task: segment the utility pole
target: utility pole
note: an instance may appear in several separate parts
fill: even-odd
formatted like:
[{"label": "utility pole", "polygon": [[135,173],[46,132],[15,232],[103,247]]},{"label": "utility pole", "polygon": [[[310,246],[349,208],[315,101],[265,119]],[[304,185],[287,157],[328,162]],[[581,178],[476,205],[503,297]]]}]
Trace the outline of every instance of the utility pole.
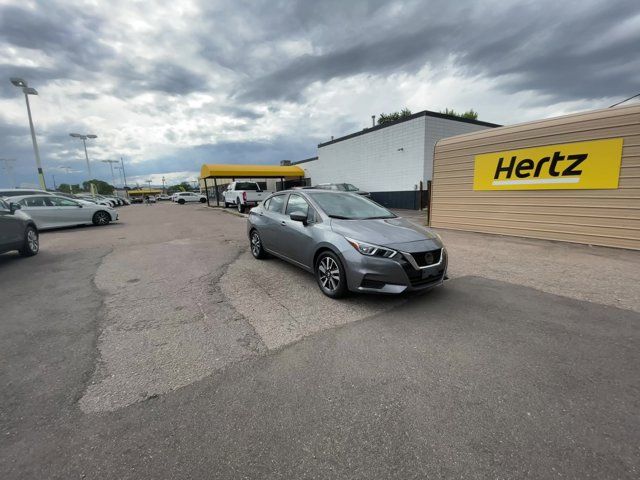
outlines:
[{"label": "utility pole", "polygon": [[16,161],[17,160],[13,159],[0,158],[0,163],[1,161],[3,165],[3,169],[7,172],[7,178],[9,179],[11,188],[17,188],[17,187],[13,173],[13,165]]},{"label": "utility pole", "polygon": [[163,195],[167,194],[166,193],[165,188],[165,178],[163,175],[162,180],[162,185]]},{"label": "utility pole", "polygon": [[54,188],[54,191],[57,190],[57,187],[55,179],[55,175],[53,173],[52,176]]}]

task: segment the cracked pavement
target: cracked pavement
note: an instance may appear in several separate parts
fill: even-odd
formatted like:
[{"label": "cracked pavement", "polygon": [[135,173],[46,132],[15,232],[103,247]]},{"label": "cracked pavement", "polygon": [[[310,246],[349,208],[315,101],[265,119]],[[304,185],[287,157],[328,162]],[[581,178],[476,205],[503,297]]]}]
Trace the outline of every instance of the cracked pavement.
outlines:
[{"label": "cracked pavement", "polygon": [[[449,232],[454,280],[427,294],[396,297],[355,296],[336,302],[321,296],[311,275],[275,259],[257,263],[248,255],[244,219],[198,205],[134,205],[121,210],[121,222],[102,228],[76,228],[43,233],[40,254],[27,260],[13,255],[0,255],[0,479],[58,478],[153,479],[164,478],[553,478],[637,478],[640,471],[640,405],[640,320],[633,288],[628,285],[639,259],[629,252],[579,250],[584,265],[574,265],[562,297],[530,287],[528,279],[504,262],[486,274],[466,259],[473,255],[462,234]],[[607,290],[595,287],[585,294],[580,288],[591,269],[614,268],[626,263],[625,283]],[[552,259],[566,256],[567,246],[500,238],[500,247],[507,251],[545,251]],[[487,250],[487,238],[473,237],[481,251]],[[558,276],[547,263],[535,271]]]}]

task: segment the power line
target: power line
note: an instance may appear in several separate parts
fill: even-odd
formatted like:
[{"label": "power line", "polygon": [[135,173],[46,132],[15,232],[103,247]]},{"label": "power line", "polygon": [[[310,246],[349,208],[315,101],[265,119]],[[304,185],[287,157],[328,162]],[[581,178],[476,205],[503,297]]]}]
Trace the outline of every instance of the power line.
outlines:
[{"label": "power line", "polygon": [[640,97],[640,93],[637,94],[632,96],[619,102],[612,105],[608,108],[611,108],[626,102],[634,98],[639,97]]}]

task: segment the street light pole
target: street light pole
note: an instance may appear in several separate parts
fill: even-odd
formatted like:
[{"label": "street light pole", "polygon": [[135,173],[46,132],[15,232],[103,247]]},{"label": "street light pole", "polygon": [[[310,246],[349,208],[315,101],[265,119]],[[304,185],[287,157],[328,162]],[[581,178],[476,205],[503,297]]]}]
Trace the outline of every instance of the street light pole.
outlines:
[{"label": "street light pole", "polygon": [[124,181],[124,185],[125,189],[127,188],[127,184],[126,177],[125,169],[123,159],[123,157],[121,157],[121,162],[122,170]]},{"label": "street light pole", "polygon": [[4,163],[3,164],[3,168],[7,171],[7,178],[9,179],[11,188],[17,188],[17,187],[13,173],[13,164],[17,161],[14,159],[0,158],[0,162]]},{"label": "street light pole", "polygon": [[166,194],[165,187],[165,178],[163,175],[162,179],[163,193],[163,195]]},{"label": "street light pole", "polygon": [[[107,163],[110,165],[112,180],[115,189],[116,184],[114,172],[113,168],[113,164],[116,163],[120,163],[116,160],[102,160],[103,163]],[[116,192],[116,197],[117,195],[117,190]]]},{"label": "street light pole", "polygon": [[95,186],[91,182],[92,178],[90,163],[87,150],[86,143],[86,139],[94,139],[98,136],[94,134],[87,134],[87,135],[75,133],[70,133],[70,136],[74,138],[80,138],[83,143],[88,172],[89,176],[89,182],[92,195],[95,196]]},{"label": "street light pole", "polygon": [[28,87],[27,82],[23,79],[14,77],[10,79],[11,82],[14,86],[22,88],[25,98],[27,109],[31,135],[33,145],[37,168],[39,182],[42,189],[46,191],[46,186],[45,179],[41,163],[40,155],[30,108],[28,95],[38,95],[38,92],[34,88]]}]

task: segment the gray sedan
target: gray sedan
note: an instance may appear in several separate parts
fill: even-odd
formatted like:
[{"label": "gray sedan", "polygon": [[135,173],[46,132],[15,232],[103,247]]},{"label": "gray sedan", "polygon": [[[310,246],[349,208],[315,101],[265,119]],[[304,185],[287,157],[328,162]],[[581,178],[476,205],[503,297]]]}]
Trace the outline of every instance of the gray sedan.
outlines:
[{"label": "gray sedan", "polygon": [[347,291],[384,293],[400,293],[404,291],[426,289],[442,284],[446,275],[447,261],[446,251],[439,236],[430,230],[413,224],[365,197],[351,193],[316,190],[297,190],[276,193],[267,198],[262,204],[252,209],[248,219],[248,232],[252,255],[259,260],[272,254],[315,274],[319,287],[325,295],[335,298],[343,296]]},{"label": "gray sedan", "polygon": [[21,197],[12,197],[11,201],[19,205],[22,211],[32,218],[39,230],[87,224],[106,225],[113,221],[118,220],[118,212],[110,206],[99,205],[83,200],[66,198],[62,196],[50,195],[30,195]]}]

